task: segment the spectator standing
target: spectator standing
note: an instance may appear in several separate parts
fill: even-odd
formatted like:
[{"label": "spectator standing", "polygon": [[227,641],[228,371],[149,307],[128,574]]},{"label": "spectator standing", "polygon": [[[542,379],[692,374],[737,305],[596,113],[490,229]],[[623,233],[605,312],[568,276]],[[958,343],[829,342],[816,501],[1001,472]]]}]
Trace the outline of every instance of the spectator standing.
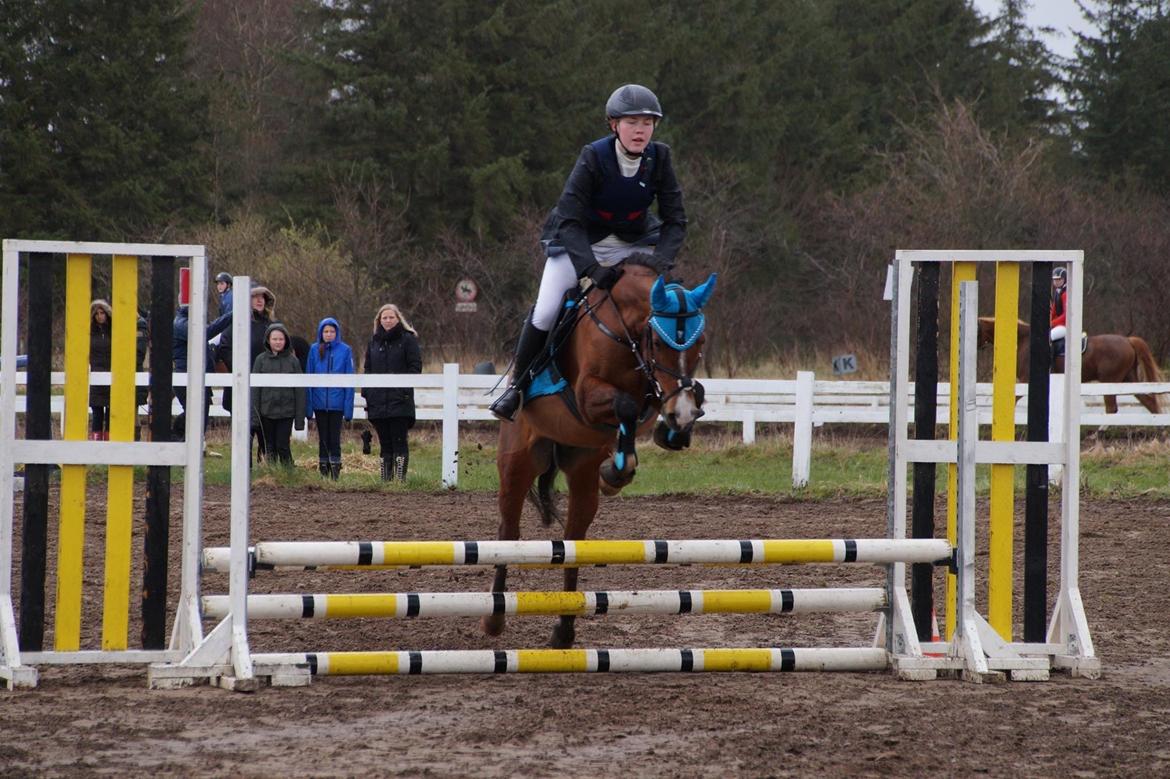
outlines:
[{"label": "spectator standing", "polygon": [[218,316],[221,317],[231,312],[233,299],[232,288],[233,283],[232,276],[224,271],[217,274],[215,281],[219,303]]},{"label": "spectator standing", "polygon": [[[257,286],[251,290],[250,301],[251,314],[250,329],[250,350],[245,358],[252,362],[264,349],[266,328],[274,321],[275,296],[267,287]],[[215,352],[216,369],[222,363],[222,371],[230,372],[233,364],[233,328],[227,328],[223,332]],[[230,412],[232,406],[231,387],[224,389],[223,400],[224,408]]]},{"label": "spectator standing", "polygon": [[[265,458],[270,462],[291,466],[293,462],[290,443],[292,428],[304,429],[306,409],[306,390],[301,387],[253,387],[252,389],[252,411],[254,422],[253,427],[258,427]],[[281,323],[273,323],[266,328],[265,349],[255,359],[252,368],[253,374],[302,374],[301,366],[292,349],[288,332]]]},{"label": "spectator standing", "polygon": [[[413,388],[365,388],[361,391],[366,401],[366,412],[379,437],[382,464],[381,473],[383,481],[405,481],[409,462],[408,430],[415,425],[416,417]],[[420,374],[422,369],[421,351],[415,329],[407,322],[397,305],[387,304],[378,309],[375,319],[373,334],[367,346],[364,361],[364,372],[368,374]]]},{"label": "spectator standing", "polygon": [[[322,475],[337,481],[341,470],[341,451],[340,442],[342,422],[351,420],[353,415],[354,387],[337,388],[313,387],[309,391],[308,417],[316,419],[319,442],[319,470]],[[310,348],[306,373],[313,374],[351,374],[355,373],[352,349],[343,342],[340,324],[333,317],[325,317],[319,324],[317,331],[317,340]]]},{"label": "spectator standing", "polygon": [[[111,368],[111,355],[112,309],[107,301],[98,299],[91,302],[90,369],[96,372],[108,372]],[[110,385],[91,386],[89,400],[92,416],[90,440],[108,440],[110,393]]]},{"label": "spectator standing", "polygon": [[[180,304],[173,323],[173,341],[172,356],[174,371],[178,373],[186,373],[188,366],[187,357],[189,333],[189,307],[185,304]],[[175,440],[183,440],[185,435],[186,386],[174,386],[174,393],[184,411],[174,421],[172,432]],[[230,311],[226,316],[220,318],[206,328],[205,343],[230,327],[231,317]],[[204,409],[204,430],[206,430],[211,402],[212,390],[206,387]],[[215,358],[213,348],[206,344],[205,366],[212,367]]]}]

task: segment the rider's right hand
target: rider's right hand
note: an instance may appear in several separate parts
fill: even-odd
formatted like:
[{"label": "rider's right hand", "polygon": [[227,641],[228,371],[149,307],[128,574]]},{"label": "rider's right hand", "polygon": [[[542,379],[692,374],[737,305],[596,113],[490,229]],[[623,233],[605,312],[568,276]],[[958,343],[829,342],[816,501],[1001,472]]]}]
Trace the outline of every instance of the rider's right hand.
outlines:
[{"label": "rider's right hand", "polygon": [[586,272],[586,274],[597,288],[604,290],[611,289],[623,273],[622,268],[611,266],[603,266],[598,263],[594,263]]}]

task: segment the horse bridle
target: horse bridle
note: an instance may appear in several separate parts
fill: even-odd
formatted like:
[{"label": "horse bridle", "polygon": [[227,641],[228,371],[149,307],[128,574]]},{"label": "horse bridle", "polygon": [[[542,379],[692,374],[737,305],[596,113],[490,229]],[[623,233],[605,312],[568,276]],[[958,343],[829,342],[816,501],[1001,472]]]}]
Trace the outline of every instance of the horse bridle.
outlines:
[{"label": "horse bridle", "polygon": [[[644,375],[648,389],[643,399],[656,401],[659,407],[684,391],[690,391],[695,395],[696,405],[701,407],[704,394],[702,384],[688,375],[657,361],[652,328],[648,321],[639,339],[635,339],[627,327],[609,289],[605,290],[603,298],[597,306],[590,304],[587,297],[588,289],[581,299],[581,306],[602,333],[623,347],[629,348],[636,362],[636,370]],[[624,334],[617,334],[601,320],[595,309],[607,301],[611,302]],[[665,392],[656,375],[658,370],[676,379],[677,385],[670,393]],[[681,330],[681,320],[696,315],[698,311],[675,314],[663,314],[680,320],[679,329]]]}]

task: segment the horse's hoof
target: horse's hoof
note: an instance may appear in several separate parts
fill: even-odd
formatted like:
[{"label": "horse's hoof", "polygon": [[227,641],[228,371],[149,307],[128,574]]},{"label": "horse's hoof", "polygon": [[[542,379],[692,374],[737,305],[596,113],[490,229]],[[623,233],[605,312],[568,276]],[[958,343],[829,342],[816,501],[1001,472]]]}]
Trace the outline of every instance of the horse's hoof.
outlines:
[{"label": "horse's hoof", "polygon": [[656,426],[653,433],[653,441],[661,448],[673,451],[678,451],[689,447],[691,440],[691,432],[677,432],[672,430],[665,422],[659,421]]},{"label": "horse's hoof", "polygon": [[575,629],[563,630],[559,625],[553,632],[549,642],[549,646],[554,649],[568,649],[572,647],[575,641]]},{"label": "horse's hoof", "polygon": [[482,617],[480,622],[482,632],[489,636],[495,637],[501,635],[504,631],[506,623],[503,617],[495,616],[489,617]]}]

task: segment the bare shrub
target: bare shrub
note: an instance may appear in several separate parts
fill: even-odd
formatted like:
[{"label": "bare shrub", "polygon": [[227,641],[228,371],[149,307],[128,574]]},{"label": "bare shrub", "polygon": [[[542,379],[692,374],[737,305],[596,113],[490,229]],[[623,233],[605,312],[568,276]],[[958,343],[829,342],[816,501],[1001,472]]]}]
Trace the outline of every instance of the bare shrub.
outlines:
[{"label": "bare shrub", "polygon": [[[800,210],[807,251],[798,277],[801,303],[807,313],[802,334],[818,343],[850,333],[877,355],[888,342],[888,304],[880,298],[886,269],[897,249],[1083,249],[1086,257],[1085,324],[1090,332],[1136,333],[1148,338],[1158,355],[1170,348],[1170,321],[1163,315],[1170,284],[1162,271],[1170,260],[1170,236],[1164,230],[1170,206],[1163,196],[1131,190],[1118,192],[1057,171],[1047,160],[1042,141],[996,137],[979,126],[970,107],[960,102],[939,107],[933,124],[923,129],[907,128],[911,141],[905,152],[888,157],[884,181],[859,193],[813,197]],[[1026,278],[1020,313],[1027,317]],[[985,294],[983,307],[990,310],[992,297]]]},{"label": "bare shrub", "polygon": [[244,214],[227,226],[209,226],[196,231],[195,240],[206,245],[213,272],[226,271],[235,275],[250,275],[254,283],[269,287],[276,297],[275,317],[293,332],[313,342],[319,320],[332,315],[341,323],[345,339],[356,347],[364,342],[364,336],[379,304],[383,291],[344,254],[336,243],[330,242],[320,234],[295,226],[275,228],[256,215]]}]

